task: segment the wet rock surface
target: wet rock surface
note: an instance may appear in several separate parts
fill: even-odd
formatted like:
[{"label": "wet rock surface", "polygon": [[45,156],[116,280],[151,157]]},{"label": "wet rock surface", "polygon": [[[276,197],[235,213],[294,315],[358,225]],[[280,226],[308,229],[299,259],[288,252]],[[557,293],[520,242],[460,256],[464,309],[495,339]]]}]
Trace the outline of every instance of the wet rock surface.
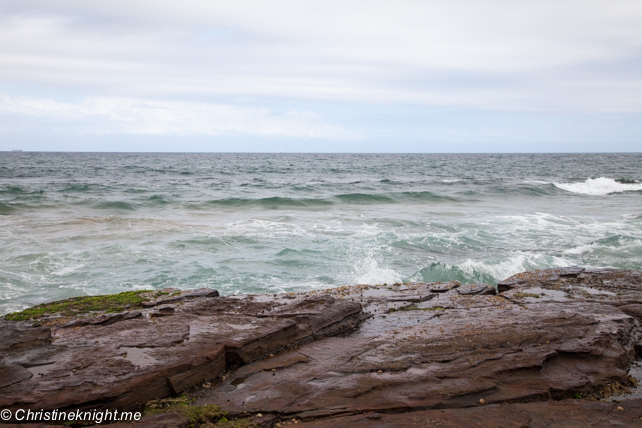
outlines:
[{"label": "wet rock surface", "polygon": [[[51,319],[38,323],[0,320],[0,347],[2,354],[0,365],[0,408],[15,409],[28,407],[37,409],[104,408],[136,409],[151,399],[180,393],[204,381],[217,378],[228,363],[243,364],[297,343],[354,328],[361,314],[361,305],[351,301],[338,301],[330,296],[266,296],[220,297],[205,295],[195,299],[185,299],[174,305],[161,318],[156,315],[168,307],[155,305],[134,314],[107,314],[58,325]],[[116,321],[104,323],[107,318]]]},{"label": "wet rock surface", "polygon": [[[249,417],[262,426],[279,426],[296,422],[303,426],[462,426],[638,426],[642,421],[642,401],[638,397],[629,371],[642,348],[642,271],[570,267],[520,273],[498,284],[497,288],[485,284],[423,283],[343,287],[318,292],[262,296],[221,296],[203,289],[181,298],[177,292],[146,302],[142,310],[118,314],[104,314],[58,324],[46,320],[38,323],[0,321],[0,408],[108,408],[137,409],[148,400],[185,392],[198,405],[217,404],[236,417]],[[159,420],[145,419],[131,426],[158,426]],[[599,400],[619,394],[620,403]]]},{"label": "wet rock surface", "polygon": [[480,406],[458,409],[431,410],[391,414],[369,412],[365,414],[300,423],[296,427],[313,428],[345,427],[364,428],[375,426],[392,428],[397,427],[419,428],[429,427],[474,428],[499,427],[506,428],[581,427],[642,427],[642,400],[635,400],[624,402],[618,404],[577,400],[554,401],[500,405]]}]

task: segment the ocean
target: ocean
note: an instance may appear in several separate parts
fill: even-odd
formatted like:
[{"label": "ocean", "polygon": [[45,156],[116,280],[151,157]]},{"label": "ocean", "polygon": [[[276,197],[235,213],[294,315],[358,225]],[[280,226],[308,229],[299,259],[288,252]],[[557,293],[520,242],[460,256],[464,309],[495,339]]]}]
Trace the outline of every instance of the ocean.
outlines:
[{"label": "ocean", "polygon": [[270,293],[313,290],[351,284],[458,280],[463,283],[482,282],[494,284],[513,274],[532,269],[573,265],[642,269],[642,154],[191,154],[59,153],[0,152],[0,315],[45,302],[78,296],[146,289],[211,287],[223,294]]}]

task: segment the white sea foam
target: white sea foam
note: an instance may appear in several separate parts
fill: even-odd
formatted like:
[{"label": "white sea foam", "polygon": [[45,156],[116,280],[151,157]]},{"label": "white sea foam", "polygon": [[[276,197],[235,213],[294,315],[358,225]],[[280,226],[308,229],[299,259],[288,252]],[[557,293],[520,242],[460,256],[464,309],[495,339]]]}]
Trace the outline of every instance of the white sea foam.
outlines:
[{"label": "white sea foam", "polygon": [[605,195],[613,193],[618,193],[628,191],[642,190],[642,183],[621,183],[613,179],[605,177],[601,177],[593,179],[588,179],[584,182],[570,183],[552,183],[557,187],[564,190],[575,193],[591,195]]},{"label": "white sea foam", "polygon": [[552,184],[551,182],[538,180],[527,180],[522,183],[529,184]]},{"label": "white sea foam", "polygon": [[570,249],[565,250],[564,252],[565,254],[569,254],[578,255],[586,253],[591,253],[593,252],[595,248],[595,244],[593,242],[592,244],[588,244],[580,245]]},{"label": "white sea foam", "polygon": [[402,280],[402,276],[394,270],[387,267],[381,266],[378,260],[380,256],[379,251],[372,248],[367,251],[367,256],[359,261],[354,268],[354,280],[349,282],[355,282],[359,284],[377,284],[401,282]]},{"label": "white sea foam", "polygon": [[392,269],[373,266],[371,269],[357,277],[357,284],[380,284],[387,283],[391,284],[397,282],[402,282],[401,276],[397,272]]},{"label": "white sea foam", "polygon": [[59,276],[63,276],[74,272],[78,269],[79,269],[85,266],[81,264],[82,265],[65,267],[51,273],[53,275]]},{"label": "white sea foam", "polygon": [[530,255],[518,254],[503,261],[495,262],[474,261],[470,259],[458,265],[461,270],[467,277],[474,278],[476,275],[483,274],[489,275],[500,281],[518,273],[535,268],[548,267],[560,267],[570,265],[567,261],[558,257],[548,257],[540,255]]}]

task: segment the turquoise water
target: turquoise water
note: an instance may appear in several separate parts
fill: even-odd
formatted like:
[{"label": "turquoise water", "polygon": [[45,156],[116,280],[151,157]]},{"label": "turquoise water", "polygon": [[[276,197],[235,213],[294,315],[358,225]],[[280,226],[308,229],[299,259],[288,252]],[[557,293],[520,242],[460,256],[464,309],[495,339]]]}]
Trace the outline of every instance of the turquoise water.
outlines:
[{"label": "turquoise water", "polygon": [[642,154],[482,155],[244,154],[81,154],[0,152],[0,315],[50,300],[82,295],[142,289],[214,287],[224,294],[312,290],[347,284],[448,280],[494,283],[522,270],[569,265],[642,269]]}]

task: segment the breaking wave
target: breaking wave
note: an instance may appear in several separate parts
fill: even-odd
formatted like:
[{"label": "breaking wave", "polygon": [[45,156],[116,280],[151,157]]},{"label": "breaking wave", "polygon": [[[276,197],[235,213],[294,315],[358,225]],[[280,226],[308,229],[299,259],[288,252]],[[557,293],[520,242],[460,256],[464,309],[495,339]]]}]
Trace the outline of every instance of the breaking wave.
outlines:
[{"label": "breaking wave", "polygon": [[600,177],[593,179],[588,179],[584,182],[568,183],[557,183],[553,182],[552,184],[561,189],[569,192],[590,195],[604,195],[629,191],[638,191],[642,190],[642,183],[637,182],[630,180],[616,180],[605,177]]}]

